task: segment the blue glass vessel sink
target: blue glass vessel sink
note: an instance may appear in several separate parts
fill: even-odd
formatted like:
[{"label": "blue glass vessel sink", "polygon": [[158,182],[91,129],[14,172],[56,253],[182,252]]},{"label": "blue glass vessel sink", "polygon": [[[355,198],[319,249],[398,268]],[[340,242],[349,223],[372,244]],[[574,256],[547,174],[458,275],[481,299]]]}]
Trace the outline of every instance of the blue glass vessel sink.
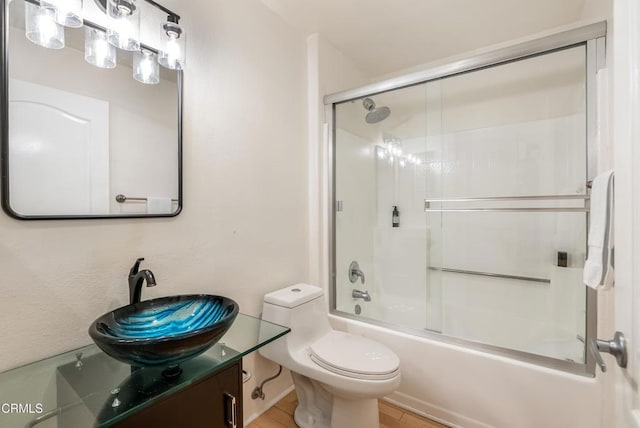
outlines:
[{"label": "blue glass vessel sink", "polygon": [[89,334],[98,347],[115,359],[134,366],[166,366],[175,365],[201,354],[218,341],[230,327],[238,314],[239,308],[237,303],[229,298],[212,295],[185,295],[166,297],[144,301],[119,308],[103,315],[94,321],[89,328]]}]

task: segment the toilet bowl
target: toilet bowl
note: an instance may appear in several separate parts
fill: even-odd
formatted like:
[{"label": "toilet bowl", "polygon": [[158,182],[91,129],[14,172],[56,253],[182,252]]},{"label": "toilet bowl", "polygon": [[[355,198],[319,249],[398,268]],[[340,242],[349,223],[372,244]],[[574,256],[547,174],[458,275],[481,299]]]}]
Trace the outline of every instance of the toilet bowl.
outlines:
[{"label": "toilet bowl", "polygon": [[260,349],[259,354],[291,370],[299,404],[294,415],[295,423],[302,428],[379,428],[378,406],[377,399],[394,391],[400,384],[399,358],[389,348],[365,337],[333,330],[329,324],[322,289],[311,285],[297,284],[265,295],[263,305],[263,320],[290,327],[291,332],[280,339]]}]

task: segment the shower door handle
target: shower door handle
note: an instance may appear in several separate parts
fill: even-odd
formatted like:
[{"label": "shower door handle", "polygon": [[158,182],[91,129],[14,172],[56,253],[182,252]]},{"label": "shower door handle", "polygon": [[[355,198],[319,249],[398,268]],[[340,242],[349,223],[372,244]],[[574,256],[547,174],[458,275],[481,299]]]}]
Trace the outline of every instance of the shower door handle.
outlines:
[{"label": "shower door handle", "polygon": [[609,341],[592,338],[589,342],[589,348],[597,363],[603,372],[606,372],[606,366],[600,353],[605,352],[613,355],[616,359],[618,366],[626,369],[628,360],[626,340],[623,333],[618,331],[614,334],[614,339]]}]

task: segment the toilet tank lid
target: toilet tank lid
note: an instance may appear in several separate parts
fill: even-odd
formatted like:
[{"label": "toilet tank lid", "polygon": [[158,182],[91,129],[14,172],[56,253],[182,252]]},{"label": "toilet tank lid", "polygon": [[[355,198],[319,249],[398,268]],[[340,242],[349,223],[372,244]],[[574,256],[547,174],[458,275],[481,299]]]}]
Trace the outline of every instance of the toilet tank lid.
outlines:
[{"label": "toilet tank lid", "polygon": [[319,297],[323,295],[323,292],[321,288],[314,286],[300,283],[269,293],[264,296],[264,302],[287,308],[294,308]]}]

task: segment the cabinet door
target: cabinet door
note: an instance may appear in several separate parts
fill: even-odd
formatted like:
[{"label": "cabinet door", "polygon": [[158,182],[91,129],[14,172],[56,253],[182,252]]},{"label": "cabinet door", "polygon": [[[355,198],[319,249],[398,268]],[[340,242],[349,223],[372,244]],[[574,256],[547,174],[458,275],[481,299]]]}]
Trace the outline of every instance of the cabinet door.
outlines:
[{"label": "cabinet door", "polygon": [[220,371],[204,379],[134,414],[116,425],[117,428],[139,428],[144,427],[165,428],[233,428],[235,423],[235,427],[239,428],[243,427],[241,361]]}]

